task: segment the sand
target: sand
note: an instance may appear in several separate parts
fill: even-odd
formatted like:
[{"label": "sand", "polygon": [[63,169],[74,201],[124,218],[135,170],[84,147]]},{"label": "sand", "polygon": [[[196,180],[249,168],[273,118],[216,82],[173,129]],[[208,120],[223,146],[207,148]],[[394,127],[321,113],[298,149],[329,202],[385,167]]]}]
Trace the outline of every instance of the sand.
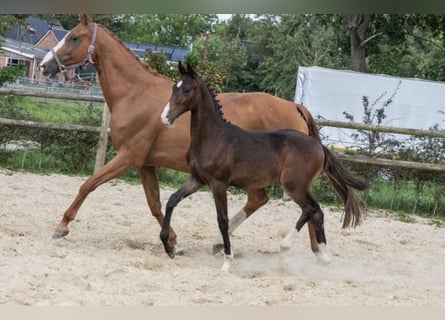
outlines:
[{"label": "sand", "polygon": [[[57,241],[51,238],[54,228],[73,199],[85,177],[20,173],[0,169],[0,305],[143,306],[200,305],[251,306],[337,306],[390,305],[445,306],[445,228],[427,219],[415,218],[413,222],[400,222],[391,215],[380,212],[369,212],[362,226],[352,229],[341,229],[341,210],[324,207],[326,233],[331,261],[329,265],[320,264],[310,249],[306,226],[297,236],[292,248],[286,252],[280,251],[280,241],[295,223],[301,211],[294,203],[277,200],[271,201],[240,226],[231,238],[235,254],[229,273],[220,272],[224,256],[212,254],[212,246],[218,231],[213,201],[209,192],[199,192],[182,201],[175,210],[172,223],[178,235],[178,241],[185,251],[184,255],[171,259],[165,253],[159,237],[160,227],[149,211],[141,186],[129,184],[116,180],[101,186],[88,197],[70,227],[70,235]],[[229,211],[231,215],[238,211],[246,201],[244,195],[229,195]],[[162,187],[161,196],[164,206],[173,189]]]}]

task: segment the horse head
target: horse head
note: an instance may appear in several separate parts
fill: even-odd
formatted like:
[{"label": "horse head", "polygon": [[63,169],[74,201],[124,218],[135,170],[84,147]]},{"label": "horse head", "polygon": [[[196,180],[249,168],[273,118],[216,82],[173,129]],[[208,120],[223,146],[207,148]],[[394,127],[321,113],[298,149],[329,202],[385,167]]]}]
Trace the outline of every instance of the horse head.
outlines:
[{"label": "horse head", "polygon": [[39,65],[43,75],[46,76],[52,77],[59,72],[64,72],[69,69],[83,66],[89,63],[94,64],[93,56],[97,30],[97,24],[93,22],[89,16],[85,14],[81,14],[79,24],[67,33],[65,37],[53,48],[47,53]]},{"label": "horse head", "polygon": [[197,104],[197,100],[199,96],[196,92],[198,89],[199,84],[197,75],[190,64],[187,64],[187,70],[179,61],[178,68],[181,76],[179,81],[173,85],[172,94],[169,101],[162,111],[161,116],[162,122],[167,125],[172,125],[175,119],[184,113],[193,109]]}]

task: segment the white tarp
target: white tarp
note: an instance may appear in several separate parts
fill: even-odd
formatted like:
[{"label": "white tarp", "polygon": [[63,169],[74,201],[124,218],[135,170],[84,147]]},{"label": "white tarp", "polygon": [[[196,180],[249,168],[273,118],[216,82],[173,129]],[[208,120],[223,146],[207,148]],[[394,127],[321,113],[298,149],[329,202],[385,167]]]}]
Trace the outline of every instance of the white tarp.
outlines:
[{"label": "white tarp", "polygon": [[[373,110],[382,108],[384,102],[394,95],[392,102],[386,109],[385,113],[386,117],[381,125],[405,128],[422,129],[428,129],[437,123],[442,130],[445,126],[445,82],[439,82],[362,73],[350,71],[343,71],[317,67],[299,67],[298,71],[295,98],[295,102],[305,105],[315,118],[320,117],[327,120],[348,121],[342,112],[346,112],[352,115],[356,123],[362,123],[364,110],[362,100],[363,96],[368,97],[369,105],[376,102]],[[350,136],[355,130],[326,127],[322,127],[321,132],[325,145],[332,145],[342,147],[352,147],[352,140]],[[405,139],[409,136],[400,136]]]}]

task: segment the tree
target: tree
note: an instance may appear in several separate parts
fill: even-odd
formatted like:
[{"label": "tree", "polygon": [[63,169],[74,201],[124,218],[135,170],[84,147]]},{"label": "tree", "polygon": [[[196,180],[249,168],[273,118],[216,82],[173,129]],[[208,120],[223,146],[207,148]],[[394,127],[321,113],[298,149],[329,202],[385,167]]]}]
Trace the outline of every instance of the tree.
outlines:
[{"label": "tree", "polygon": [[321,66],[335,68],[343,68],[345,65],[344,56],[339,45],[338,37],[338,33],[334,26],[328,19],[324,20],[318,15],[280,15],[274,19],[277,23],[275,28],[267,27],[274,33],[269,36],[269,43],[265,44],[269,52],[267,56],[263,58],[262,62],[259,67],[261,71],[261,84],[263,89],[269,92],[290,100],[294,98],[297,70],[299,66]]},{"label": "tree", "polygon": [[[438,72],[434,72],[431,64],[437,67],[444,64],[427,57],[427,51],[435,50],[440,61],[444,61],[442,57],[444,52],[445,17],[443,15],[423,14],[353,14],[342,16],[344,23],[347,26],[350,40],[351,64],[352,70],[364,72],[368,71],[378,73],[384,73],[402,76],[418,76],[423,74],[436,79],[443,76],[443,66]],[[424,63],[423,72],[419,70],[418,55],[426,57],[428,62]],[[409,59],[415,51],[415,57]]]},{"label": "tree", "polygon": [[366,43],[372,38],[366,38],[367,33],[370,25],[373,19],[373,15],[369,14],[348,14],[345,18],[347,25],[350,40],[351,60],[351,64],[352,70],[362,72],[366,72]]}]

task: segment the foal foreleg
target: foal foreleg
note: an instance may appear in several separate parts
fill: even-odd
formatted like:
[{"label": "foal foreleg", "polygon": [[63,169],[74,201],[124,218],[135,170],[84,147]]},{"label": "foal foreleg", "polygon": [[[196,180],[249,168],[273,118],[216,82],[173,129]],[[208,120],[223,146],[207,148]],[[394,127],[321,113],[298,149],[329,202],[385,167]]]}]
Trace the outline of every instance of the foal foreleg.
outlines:
[{"label": "foal foreleg", "polygon": [[175,248],[169,244],[169,236],[170,226],[173,210],[181,200],[192,194],[200,189],[204,185],[198,181],[191,175],[190,175],[187,181],[174,193],[170,196],[167,202],[165,216],[163,221],[161,230],[160,234],[160,238],[164,246],[166,252],[170,258],[175,258]]},{"label": "foal foreleg", "polygon": [[55,239],[66,236],[69,232],[68,224],[74,219],[81,205],[89,194],[102,184],[118,176],[129,170],[131,166],[124,155],[118,154],[108,163],[96,172],[85,181],[80,188],[78,194],[70,206],[65,212],[62,219],[55,230],[52,237]]},{"label": "foal foreleg", "polygon": [[229,227],[229,220],[227,210],[227,184],[223,182],[214,182],[210,185],[212,192],[213,196],[217,213],[217,218],[218,224],[221,234],[223,240],[224,250],[224,263],[221,269],[221,271],[227,272],[230,267],[230,260],[233,259],[233,255],[230,242]]}]

